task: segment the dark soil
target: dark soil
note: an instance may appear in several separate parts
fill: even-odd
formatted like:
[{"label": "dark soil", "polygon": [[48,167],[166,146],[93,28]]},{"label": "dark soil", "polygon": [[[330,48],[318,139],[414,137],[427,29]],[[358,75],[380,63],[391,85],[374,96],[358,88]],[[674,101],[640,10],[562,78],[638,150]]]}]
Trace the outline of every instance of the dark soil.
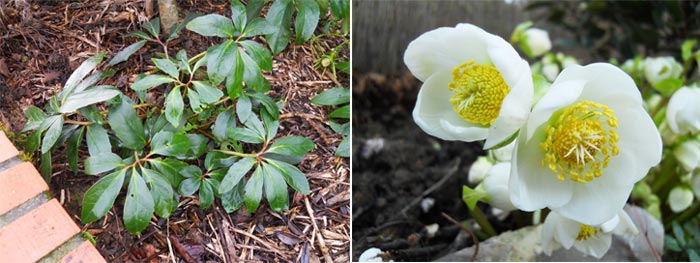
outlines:
[{"label": "dark soil", "polygon": [[[471,219],[467,208],[461,198],[462,186],[468,183],[468,169],[478,156],[483,155],[482,144],[440,140],[425,133],[414,122],[411,115],[421,83],[407,72],[398,76],[386,76],[372,73],[360,74],[353,72],[353,182],[353,212],[352,216],[353,234],[353,260],[358,260],[361,253],[372,246],[387,252],[393,261],[431,261],[473,244],[471,237],[465,232],[445,218],[442,213],[471,226],[474,230],[478,229]],[[498,232],[516,228],[521,220],[514,220],[526,215],[515,214],[501,221],[494,217],[489,206],[481,203],[481,209]],[[434,205],[426,212],[421,207],[421,201],[427,198],[435,199]],[[439,231],[431,238],[427,233],[425,227],[435,223],[439,225]],[[383,146],[380,151],[375,149],[378,140],[383,140]],[[477,236],[484,237],[479,230]]]},{"label": "dark soil", "polygon": [[[85,232],[94,236],[98,250],[110,262],[174,262],[205,262],[318,262],[329,256],[334,262],[349,262],[349,216],[350,187],[349,160],[332,155],[343,137],[331,131],[325,116],[335,108],[315,106],[309,103],[310,98],[331,87],[349,86],[349,76],[343,73],[334,76],[327,70],[313,66],[318,57],[341,43],[343,37],[327,36],[303,45],[291,45],[273,59],[273,71],[264,75],[271,84],[270,97],[284,99],[278,136],[301,135],[315,141],[316,147],[298,167],[309,179],[312,193],[307,197],[290,190],[290,209],[282,213],[272,212],[264,202],[256,213],[250,214],[243,209],[227,215],[218,202],[205,211],[198,207],[198,197],[183,197],[177,211],[168,219],[154,218],[148,228],[139,236],[130,235],[121,221],[123,194],[118,198],[113,209],[102,219],[87,225],[80,223],[81,202],[84,193],[99,177],[73,173],[68,170],[62,148],[53,157],[53,176],[49,189]],[[42,108],[51,96],[59,92],[72,71],[87,58],[101,51],[108,51],[108,58],[137,40],[125,35],[141,28],[141,24],[158,15],[156,1],[52,1],[0,0],[0,128],[5,130],[18,148],[24,148],[25,134],[19,133],[26,121],[23,112],[30,104]],[[128,61],[117,66],[120,70],[107,84],[114,85],[133,97],[128,87],[138,73],[151,70],[150,58],[163,50],[157,45],[150,43]],[[189,0],[178,1],[181,19],[188,12],[212,13],[230,15],[230,1]],[[202,37],[183,29],[180,38],[169,45],[171,52],[186,48],[190,56],[205,50],[220,39]],[[349,60],[349,53],[346,48],[338,55],[342,62]],[[38,155],[23,153],[25,159],[33,159],[38,166]],[[319,246],[319,236],[325,240],[325,247]],[[80,151],[83,160],[88,153]]]}]

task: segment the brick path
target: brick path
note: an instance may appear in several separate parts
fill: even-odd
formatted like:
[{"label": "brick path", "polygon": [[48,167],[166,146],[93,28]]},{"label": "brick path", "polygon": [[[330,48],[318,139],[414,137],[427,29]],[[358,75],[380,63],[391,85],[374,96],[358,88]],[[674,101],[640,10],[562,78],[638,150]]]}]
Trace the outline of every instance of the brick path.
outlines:
[{"label": "brick path", "polygon": [[0,262],[34,262],[95,263],[106,262],[93,245],[80,236],[80,229],[56,200],[47,196],[48,186],[32,164],[20,161],[17,157],[18,151],[7,138],[4,133],[0,132]]}]

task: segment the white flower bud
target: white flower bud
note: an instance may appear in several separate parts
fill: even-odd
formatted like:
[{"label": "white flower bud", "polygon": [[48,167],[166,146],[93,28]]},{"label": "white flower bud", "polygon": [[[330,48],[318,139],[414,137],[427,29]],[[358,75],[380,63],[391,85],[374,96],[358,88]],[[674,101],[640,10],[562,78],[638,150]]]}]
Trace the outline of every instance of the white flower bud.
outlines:
[{"label": "white flower bud", "polygon": [[515,147],[515,140],[509,144],[497,149],[491,150],[491,153],[494,159],[498,162],[508,162],[511,160],[514,147]]},{"label": "white flower bud", "polygon": [[689,207],[692,203],[694,195],[692,191],[686,187],[682,186],[677,186],[673,188],[669,194],[668,201],[670,207],[673,212],[677,213],[683,211]]},{"label": "white flower bud", "polygon": [[536,57],[541,56],[550,50],[552,46],[549,36],[547,31],[541,29],[535,28],[529,28],[523,32],[524,36],[524,49],[529,56]]},{"label": "white flower bud", "polygon": [[684,134],[689,133],[698,133],[700,130],[700,102],[700,88],[696,87],[682,87],[674,93],[669,101],[666,114],[666,118],[669,126],[674,132]]},{"label": "white flower bud", "polygon": [[551,63],[553,64],[545,64],[542,69],[542,74],[550,81],[554,81],[559,73],[560,71],[559,67],[557,64]]},{"label": "white flower bud", "polygon": [[489,196],[489,202],[492,207],[507,211],[511,211],[516,209],[510,200],[509,183],[511,163],[509,162],[502,162],[496,164],[489,170],[488,175],[483,181],[483,185]]},{"label": "white flower bud", "polygon": [[673,152],[676,158],[684,169],[689,172],[691,172],[700,166],[700,141],[694,140],[688,140],[679,145],[674,148]]},{"label": "white flower bud", "polygon": [[645,64],[644,71],[646,79],[653,85],[665,79],[670,78],[676,78],[680,77],[683,69],[681,65],[671,56],[666,57],[646,58],[644,64]]},{"label": "white flower bud", "polygon": [[489,170],[493,165],[493,164],[488,158],[484,156],[480,156],[471,166],[469,170],[468,180],[470,184],[474,185],[480,183],[486,176]]}]

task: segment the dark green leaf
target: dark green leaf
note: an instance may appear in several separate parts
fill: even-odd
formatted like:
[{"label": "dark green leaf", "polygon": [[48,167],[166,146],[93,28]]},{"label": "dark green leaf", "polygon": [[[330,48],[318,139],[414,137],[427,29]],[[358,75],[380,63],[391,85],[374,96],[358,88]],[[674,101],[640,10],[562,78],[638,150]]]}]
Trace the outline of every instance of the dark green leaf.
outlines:
[{"label": "dark green leaf", "polygon": [[681,247],[685,247],[686,246],[686,242],[684,232],[679,223],[675,221],[673,221],[672,224],[672,229],[678,243]]},{"label": "dark green leaf", "polygon": [[333,15],[336,19],[342,19],[349,18],[350,9],[348,0],[330,0],[331,6],[331,11]]},{"label": "dark green leaf", "polygon": [[[222,168],[228,168],[232,166],[239,159],[235,156],[229,155],[216,151],[209,151],[205,158],[205,168],[210,171],[215,169]],[[216,180],[222,181],[225,173],[221,177]]]},{"label": "dark green leaf", "polygon": [[91,122],[99,124],[103,124],[104,122],[103,116],[98,108],[94,105],[90,105],[79,109],[79,113],[84,117]]},{"label": "dark green leaf", "polygon": [[279,212],[287,208],[288,204],[288,193],[286,184],[280,171],[273,167],[270,167],[270,165],[262,165],[263,170],[264,186],[265,196],[268,201],[272,210],[276,212]]},{"label": "dark green leaf", "polygon": [[64,113],[68,113],[73,112],[78,109],[86,106],[98,103],[104,101],[108,100],[120,94],[121,92],[113,86],[105,85],[103,86],[96,86],[74,94],[70,95],[59,109],[59,112]]},{"label": "dark green leaf", "polygon": [[199,179],[195,178],[188,178],[184,180],[183,180],[180,185],[179,190],[182,195],[186,195],[188,196],[192,195],[200,188],[201,182]]},{"label": "dark green leaf", "polygon": [[66,82],[63,88],[63,91],[59,93],[60,101],[64,102],[69,95],[73,94],[74,90],[78,85],[102,60],[107,52],[102,52],[89,58],[80,65],[71,75]]},{"label": "dark green leaf", "polygon": [[174,79],[178,79],[179,77],[179,73],[177,65],[170,60],[168,59],[160,59],[152,58],[152,60],[156,66],[158,68],[170,76]]},{"label": "dark green leaf", "polygon": [[288,44],[291,36],[291,29],[290,31],[292,16],[294,9],[293,4],[291,0],[275,0],[267,13],[266,20],[276,27],[276,32],[266,35],[266,38],[273,54],[277,54],[284,50]]},{"label": "dark green leaf", "polygon": [[135,81],[131,86],[131,89],[138,91],[142,91],[162,84],[169,83],[176,81],[176,80],[167,76],[158,74],[154,74],[152,75],[148,75]]},{"label": "dark green leaf", "polygon": [[152,38],[149,35],[143,32],[139,31],[135,31],[128,34],[126,35],[129,36],[143,39],[144,40],[149,40]]},{"label": "dark green leaf", "polygon": [[265,141],[263,137],[252,130],[248,128],[231,127],[227,131],[227,136],[232,139],[249,143],[262,143]]},{"label": "dark green leaf", "polygon": [[296,17],[295,27],[296,35],[296,41],[298,45],[307,41],[312,37],[315,30],[318,24],[320,13],[319,7],[315,0],[297,0],[298,13]]},{"label": "dark green leaf", "polygon": [[166,178],[171,185],[175,186],[179,186],[184,177],[180,173],[186,166],[187,168],[187,163],[173,158],[167,158],[163,159],[149,159],[149,163],[151,164],[153,168]]},{"label": "dark green leaf", "polygon": [[42,177],[46,183],[50,183],[50,181],[52,174],[52,164],[51,151],[44,153],[41,154],[41,160],[40,170]]},{"label": "dark green leaf", "polygon": [[[105,72],[103,72],[98,70],[94,72],[89,76],[86,78],[75,88],[74,93],[78,93],[83,91],[90,87],[94,86],[97,82],[106,78],[114,75],[116,71],[112,69],[109,70]],[[107,86],[110,87],[112,86]]]},{"label": "dark green leaf", "polygon": [[173,88],[170,92],[166,98],[165,105],[165,117],[174,127],[178,127],[183,114],[184,106],[184,102],[180,91],[180,87],[178,86]]},{"label": "dark green leaf", "polygon": [[282,175],[287,183],[294,189],[300,192],[305,195],[308,195],[310,192],[310,188],[306,177],[296,166],[283,162],[268,159],[266,160],[271,166],[271,168],[279,170]]},{"label": "dark green leaf", "polygon": [[99,124],[93,123],[87,127],[87,135],[86,137],[88,149],[91,156],[99,155],[100,153],[111,152],[111,144],[108,137],[106,130]]},{"label": "dark green leaf", "polygon": [[223,92],[207,82],[201,81],[193,81],[194,88],[198,93],[200,97],[201,101],[207,104],[212,104],[216,102],[223,96]]},{"label": "dark green leaf", "polygon": [[40,109],[32,105],[31,105],[25,110],[24,115],[28,120],[27,124],[25,126],[22,130],[22,132],[24,132],[37,129],[42,122],[47,118],[47,114],[45,113]]},{"label": "dark green leaf", "polygon": [[180,170],[180,172],[184,177],[189,178],[193,178],[198,179],[202,177],[202,172],[200,168],[198,166],[194,165],[189,165]]},{"label": "dark green leaf", "polygon": [[236,124],[233,112],[233,109],[228,109],[228,110],[221,112],[217,117],[215,121],[214,125],[211,126],[212,132],[215,138],[219,141],[223,141],[227,139],[226,131],[230,127],[235,127]]},{"label": "dark green leaf", "polygon": [[202,15],[203,14],[201,14],[197,12],[191,12],[193,13],[188,13],[184,19],[179,23],[171,29],[167,39],[166,38],[166,42],[176,39],[179,37],[179,32],[192,20]]},{"label": "dark green leaf", "polygon": [[132,55],[144,46],[147,41],[148,40],[142,40],[128,46],[122,50],[117,53],[108,63],[108,66],[112,66],[124,61],[125,61]]},{"label": "dark green leaf", "polygon": [[241,95],[238,99],[237,103],[236,104],[236,111],[240,122],[243,123],[251,116],[252,112],[252,105],[249,97],[244,95]]},{"label": "dark green leaf", "polygon": [[148,225],[154,212],[154,200],[145,182],[139,173],[134,169],[131,175],[131,179],[129,184],[124,207],[124,212],[123,216],[125,228],[132,234],[137,234],[144,230]]},{"label": "dark green leaf", "polygon": [[303,156],[295,156],[280,154],[268,152],[262,155],[265,158],[272,159],[291,164],[299,164],[304,159]]},{"label": "dark green leaf", "polygon": [[350,156],[350,149],[349,138],[347,137],[345,137],[338,146],[335,153],[336,156],[340,156],[342,157],[349,158]]},{"label": "dark green leaf", "polygon": [[265,0],[249,0],[246,7],[247,21],[251,21],[255,18],[259,17],[261,10],[265,3]]},{"label": "dark green leaf", "polygon": [[247,22],[246,7],[238,0],[231,0],[231,5],[232,17],[233,23],[238,31],[242,31],[245,27]]},{"label": "dark green leaf", "polygon": [[193,73],[192,72],[192,69],[185,49],[180,49],[176,55],[177,61],[178,59],[177,64],[180,71],[185,71],[189,74]]},{"label": "dark green leaf", "polygon": [[329,3],[329,0],[316,0],[317,4],[319,5],[319,9],[322,17],[324,15],[328,12]]},{"label": "dark green leaf", "polygon": [[221,201],[222,205],[227,213],[231,213],[239,209],[243,205],[244,201],[243,195],[245,186],[243,179],[242,181],[238,183],[236,187],[231,191],[221,194]]},{"label": "dark green leaf", "polygon": [[26,147],[26,151],[30,153],[32,153],[37,150],[38,147],[41,141],[41,139],[42,131],[41,131],[36,130],[27,140]]},{"label": "dark green leaf", "polygon": [[269,50],[259,43],[251,40],[246,40],[239,43],[244,48],[246,53],[253,58],[253,59],[259,67],[261,69],[265,71],[272,71],[272,56]]},{"label": "dark green leaf", "polygon": [[124,163],[121,157],[111,152],[102,152],[97,155],[91,156],[84,161],[85,169],[85,174],[96,175],[105,172],[107,172],[124,165]]},{"label": "dark green leaf", "polygon": [[207,70],[208,76],[213,85],[217,86],[236,70],[236,58],[238,51],[237,46],[233,40],[228,40],[218,45],[210,48],[206,51]]},{"label": "dark green leaf", "polygon": [[255,18],[247,25],[244,31],[244,35],[247,37],[251,37],[261,35],[273,34],[278,29],[267,20],[262,18]]},{"label": "dark green leaf", "polygon": [[270,148],[269,148],[268,152],[282,154],[286,155],[301,156],[314,149],[315,145],[312,141],[304,137],[298,136],[289,136],[276,139]]},{"label": "dark green leaf", "polygon": [[350,101],[350,90],[347,88],[333,88],[325,91],[317,95],[311,99],[311,103],[319,105],[333,106],[336,105],[347,103]]},{"label": "dark green leaf", "polygon": [[86,126],[82,126],[78,132],[74,132],[69,139],[66,148],[66,157],[69,164],[70,169],[76,174],[78,170],[78,148],[82,140]]},{"label": "dark green leaf", "polygon": [[247,53],[243,52],[237,52],[239,53],[244,64],[243,80],[245,81],[247,87],[251,88],[256,91],[261,92],[267,92],[269,89],[269,84],[266,80],[262,74],[258,65]]},{"label": "dark green leaf", "polygon": [[339,108],[331,112],[327,117],[330,118],[340,118],[349,119],[350,117],[350,107],[349,105],[345,105],[345,106]]},{"label": "dark green leaf", "polygon": [[252,98],[254,98],[260,102],[268,113],[269,113],[272,118],[276,120],[279,119],[279,109],[276,103],[268,96],[261,93],[254,92],[249,94]]},{"label": "dark green leaf", "polygon": [[350,74],[350,63],[346,61],[347,62],[341,62],[336,64],[336,68],[341,71],[345,73],[346,74]]},{"label": "dark green leaf", "polygon": [[273,139],[276,135],[279,127],[279,121],[270,116],[270,114],[266,111],[268,110],[261,110],[261,117],[263,121],[266,131],[266,138],[268,141]]},{"label": "dark green leaf", "polygon": [[342,134],[344,136],[349,136],[350,130],[350,123],[339,124],[339,123],[333,121],[329,121],[329,125],[334,132]]},{"label": "dark green leaf", "polygon": [[262,123],[257,117],[256,115],[252,114],[251,114],[247,120],[243,123],[246,127],[250,129],[263,139],[266,134],[265,129]]},{"label": "dark green leaf", "polygon": [[232,100],[237,98],[242,93],[245,68],[245,64],[241,56],[241,52],[236,51],[236,55],[235,66],[233,69],[233,74],[227,78],[225,83],[227,94]]},{"label": "dark green leaf", "polygon": [[664,237],[664,246],[670,250],[673,251],[678,252],[682,251],[682,248],[679,246],[677,241],[673,238],[667,235],[665,236]]},{"label": "dark green leaf", "polygon": [[156,18],[151,20],[143,26],[151,35],[157,39],[159,37],[160,31],[160,22],[159,18]]},{"label": "dark green leaf", "polygon": [[63,127],[64,121],[62,115],[54,115],[47,118],[44,122],[48,122],[49,126],[42,140],[41,150],[42,154],[47,152],[54,146],[58,139],[61,134]]},{"label": "dark green leaf", "polygon": [[239,160],[229,168],[226,174],[219,187],[218,192],[222,194],[226,192],[230,191],[241,181],[256,162],[256,160],[251,158],[244,158]]},{"label": "dark green leaf", "polygon": [[151,144],[151,154],[158,154],[166,156],[174,156],[184,154],[190,149],[190,140],[186,135],[182,134],[175,134],[171,132],[167,131],[161,131],[156,134],[153,138]]},{"label": "dark green leaf", "polygon": [[168,218],[172,212],[171,208],[176,205],[175,201],[173,197],[174,194],[172,186],[169,183],[166,177],[159,173],[153,170],[147,169],[142,169],[143,175],[150,186],[150,192],[152,197],[154,201],[154,205],[155,211],[157,215],[163,218]]},{"label": "dark green leaf", "polygon": [[207,139],[203,135],[197,134],[186,134],[190,141],[190,148],[185,155],[180,155],[174,156],[180,159],[187,160],[196,159],[203,155],[206,150],[207,144]]},{"label": "dark green leaf", "polygon": [[125,147],[134,150],[141,150],[145,146],[146,140],[143,125],[140,118],[137,115],[131,103],[129,103],[126,99],[122,99],[122,102],[115,106],[111,107],[108,113],[108,120],[111,128],[115,133],[115,134],[121,141]]},{"label": "dark green leaf", "polygon": [[63,145],[67,142],[69,138],[77,129],[81,125],[73,124],[65,124],[62,129],[61,134],[58,139],[56,144],[59,145],[57,146]]},{"label": "dark green leaf", "polygon": [[259,206],[262,197],[263,185],[263,170],[259,165],[255,170],[250,178],[246,184],[244,198],[247,209],[250,213],[255,212]]},{"label": "dark green leaf", "polygon": [[689,257],[689,260],[692,262],[699,262],[700,260],[700,256],[695,250],[689,249],[688,248],[687,253]]},{"label": "dark green leaf", "polygon": [[213,203],[214,199],[214,192],[211,182],[210,184],[211,179],[205,179],[203,183],[201,184],[199,193],[200,207],[201,209],[205,209],[207,208]]},{"label": "dark green leaf", "polygon": [[126,169],[116,171],[108,175],[103,177],[87,190],[84,196],[82,204],[81,221],[85,224],[93,222],[105,215],[112,206],[116,198],[122,187],[126,174]]},{"label": "dark green leaf", "polygon": [[198,113],[202,111],[202,102],[199,94],[196,90],[187,88],[187,95],[189,102],[190,105],[193,112]]},{"label": "dark green leaf", "polygon": [[214,36],[226,38],[227,37],[233,37],[235,30],[231,20],[223,16],[216,14],[210,14],[198,17],[189,22],[186,26],[187,29],[203,36]]}]

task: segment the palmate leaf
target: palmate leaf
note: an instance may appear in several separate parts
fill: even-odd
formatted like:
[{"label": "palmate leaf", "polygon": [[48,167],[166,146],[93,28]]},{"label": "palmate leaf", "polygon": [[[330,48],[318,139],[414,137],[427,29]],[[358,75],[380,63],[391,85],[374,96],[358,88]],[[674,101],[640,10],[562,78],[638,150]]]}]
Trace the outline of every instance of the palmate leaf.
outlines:
[{"label": "palmate leaf", "polygon": [[272,56],[269,50],[259,43],[251,40],[246,40],[239,43],[245,50],[246,53],[256,62],[260,69],[267,71],[272,71]]},{"label": "palmate leaf", "polygon": [[244,28],[245,28],[247,22],[246,7],[238,0],[231,0],[231,8],[232,14],[231,18],[236,29],[240,32]]},{"label": "palmate leaf", "polygon": [[152,60],[156,66],[156,67],[170,76],[174,79],[178,79],[179,77],[179,71],[177,65],[170,60],[168,59],[160,59],[152,58]]},{"label": "palmate leaf", "polygon": [[207,208],[213,203],[214,199],[214,191],[215,187],[213,184],[214,181],[208,178],[201,183],[199,194],[200,206],[203,210]]},{"label": "palmate leaf", "polygon": [[227,139],[226,131],[230,127],[235,127],[236,124],[235,119],[233,112],[233,109],[228,109],[228,110],[221,112],[217,117],[215,121],[214,125],[211,126],[212,133],[217,141],[223,141]]},{"label": "palmate leaf", "polygon": [[112,206],[116,198],[122,187],[126,174],[126,170],[122,169],[114,172],[100,179],[91,187],[85,193],[82,204],[81,221],[85,224],[93,222],[105,215]]},{"label": "palmate leaf", "polygon": [[131,89],[138,91],[143,91],[153,87],[160,86],[158,85],[169,83],[176,81],[176,80],[170,77],[164,75],[156,74],[148,75],[136,80],[131,86]]}]

